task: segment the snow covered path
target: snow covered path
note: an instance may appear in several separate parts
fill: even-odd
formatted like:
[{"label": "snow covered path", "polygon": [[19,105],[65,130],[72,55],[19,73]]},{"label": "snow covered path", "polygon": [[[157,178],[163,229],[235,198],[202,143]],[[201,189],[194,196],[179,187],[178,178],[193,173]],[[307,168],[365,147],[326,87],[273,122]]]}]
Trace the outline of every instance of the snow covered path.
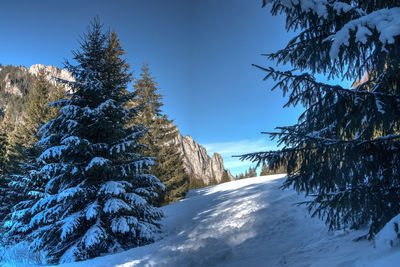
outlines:
[{"label": "snow covered path", "polygon": [[162,239],[150,245],[129,250],[125,252],[93,259],[88,261],[62,265],[64,267],[104,267],[117,266],[121,267],[142,266],[291,266],[344,266],[378,266],[391,266],[389,265],[374,265],[370,259],[375,258],[376,252],[369,241],[354,242],[350,241],[366,232],[361,231],[351,232],[329,232],[321,220],[310,218],[304,207],[300,207],[293,204],[304,199],[291,190],[282,191],[279,188],[283,181],[283,175],[273,175],[240,180],[202,189],[191,191],[185,200],[165,207],[166,218],[163,223],[163,235]]}]

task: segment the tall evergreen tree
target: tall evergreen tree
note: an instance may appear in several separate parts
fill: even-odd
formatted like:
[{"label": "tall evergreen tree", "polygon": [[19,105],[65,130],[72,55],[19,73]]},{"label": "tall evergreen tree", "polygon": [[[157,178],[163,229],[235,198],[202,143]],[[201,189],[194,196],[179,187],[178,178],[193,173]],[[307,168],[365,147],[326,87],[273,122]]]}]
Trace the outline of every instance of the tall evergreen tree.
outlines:
[{"label": "tall evergreen tree", "polygon": [[[287,106],[301,104],[305,107],[305,111],[300,117],[297,124],[287,127],[277,127],[278,132],[270,133],[286,146],[281,150],[246,155],[242,157],[263,162],[265,159],[273,170],[283,165],[287,166],[288,177],[284,185],[286,187],[292,186],[296,189],[314,197],[312,201],[306,202],[313,215],[324,217],[331,228],[350,227],[358,228],[364,225],[370,225],[369,237],[373,236],[387,222],[400,211],[400,90],[400,1],[369,1],[365,0],[351,1],[294,1],[264,0],[264,6],[268,2],[272,2],[272,14],[282,13],[286,14],[286,26],[288,30],[299,30],[297,35],[282,50],[266,55],[270,59],[282,63],[289,63],[297,70],[284,72],[269,68],[257,67],[267,72],[266,78],[273,78],[277,83],[274,88],[279,87],[290,97]],[[354,88],[346,88],[317,81],[315,77],[315,73],[322,73],[331,78],[338,78],[356,81],[365,75],[366,79]]]},{"label": "tall evergreen tree", "polygon": [[157,195],[156,190],[163,186],[155,176],[141,173],[152,164],[151,158],[142,156],[138,152],[142,147],[138,141],[144,134],[143,128],[136,125],[126,127],[127,119],[137,112],[135,108],[130,109],[124,108],[129,97],[126,91],[127,86],[131,79],[127,63],[123,58],[124,52],[115,33],[110,34],[104,33],[97,18],[90,26],[87,34],[82,38],[80,51],[74,51],[74,59],[77,65],[66,64],[67,69],[75,76],[76,81],[70,98],[53,103],[61,106],[58,116],[41,128],[42,139],[37,143],[45,149],[38,159],[41,164],[40,169],[29,171],[39,179],[44,180],[44,196],[37,201],[30,201],[21,202],[6,224],[9,230],[8,235],[18,235],[24,240],[30,242],[30,248],[34,251],[42,250],[48,253],[49,261],[54,263],[88,259],[99,255],[146,244],[152,241],[154,232],[158,230],[158,220],[162,217],[162,212],[148,204]]},{"label": "tall evergreen tree", "polygon": [[165,114],[162,114],[161,108],[163,104],[161,101],[162,97],[158,92],[157,84],[149,71],[148,65],[145,62],[142,67],[142,71],[140,79],[136,80],[134,87],[137,97],[133,103],[142,109],[138,116],[134,117],[134,123],[139,123],[149,128],[141,142],[147,146],[143,151],[146,156],[155,157],[155,163],[149,172],[159,178],[166,187],[165,191],[161,193],[157,201],[156,205],[165,205],[183,198],[189,189],[189,176],[185,173],[182,156],[178,150],[178,146],[171,143],[178,133],[177,127],[173,123]]}]

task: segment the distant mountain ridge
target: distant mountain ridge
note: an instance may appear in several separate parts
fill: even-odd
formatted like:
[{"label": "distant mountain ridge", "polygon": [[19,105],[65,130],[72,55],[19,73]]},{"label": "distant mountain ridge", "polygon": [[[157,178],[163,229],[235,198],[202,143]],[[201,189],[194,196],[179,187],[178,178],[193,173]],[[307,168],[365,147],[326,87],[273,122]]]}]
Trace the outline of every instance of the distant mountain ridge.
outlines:
[{"label": "distant mountain ridge", "polygon": [[[33,89],[33,83],[40,70],[44,70],[47,79],[51,85],[55,86],[59,84],[58,79],[73,81],[75,80],[71,73],[66,70],[50,65],[36,64],[28,68],[21,66],[0,66],[0,120],[2,120],[6,111],[14,123],[20,123],[24,112],[23,107],[28,95]],[[179,150],[183,157],[183,162],[185,170],[191,179],[195,179],[196,181],[200,181],[202,185],[209,185],[219,183],[227,180],[231,181],[235,179],[228,170],[225,170],[222,156],[215,152],[212,157],[209,157],[205,148],[194,141],[192,137],[188,136],[183,137],[179,131],[177,138],[173,139],[173,143],[178,145]],[[69,89],[68,85],[64,85],[65,89]]]}]

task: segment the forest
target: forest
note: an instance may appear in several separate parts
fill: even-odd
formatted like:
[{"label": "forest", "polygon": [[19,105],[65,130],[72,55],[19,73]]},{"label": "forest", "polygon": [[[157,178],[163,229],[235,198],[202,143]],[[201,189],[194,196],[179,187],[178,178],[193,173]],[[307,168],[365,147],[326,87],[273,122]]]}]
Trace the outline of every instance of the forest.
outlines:
[{"label": "forest", "polygon": [[[143,63],[139,76],[134,78],[117,33],[103,26],[99,17],[94,17],[79,41],[79,48],[73,51],[73,59],[65,61],[65,67],[75,79],[50,82],[43,71],[36,76],[21,71],[21,67],[0,65],[0,105],[9,107],[1,111],[0,139],[0,246],[6,250],[24,242],[32,253],[43,255],[45,264],[59,264],[86,260],[152,244],[162,235],[164,212],[189,202],[184,197],[219,195],[215,202],[228,197],[216,189],[232,190],[227,184],[204,189],[203,187],[217,184],[216,180],[209,184],[194,180],[185,172],[182,156],[172,141],[177,135],[177,128],[162,110],[162,96],[147,63]],[[245,178],[257,179],[257,168],[261,167],[260,176],[283,174],[284,179],[280,189],[295,191],[305,197],[295,204],[305,206],[311,217],[321,218],[331,231],[365,231],[352,240],[356,242],[379,240],[383,232],[390,231],[390,247],[398,247],[400,230],[400,3],[396,1],[262,0],[262,8],[270,8],[271,15],[284,15],[286,30],[296,34],[285,46],[277,51],[263,55],[267,60],[275,63],[276,67],[253,64],[254,69],[275,83],[272,90],[280,90],[288,100],[285,107],[302,106],[304,110],[294,125],[278,126],[271,132],[264,132],[280,145],[280,149],[243,154],[239,157],[255,164],[243,173],[239,173],[230,186],[248,186]],[[261,207],[255,202],[240,211],[240,203],[234,201],[239,222],[249,209]],[[238,196],[257,190],[255,181],[253,187],[235,191]],[[338,84],[332,84],[331,80],[352,81],[348,87]],[[19,84],[20,94],[10,94],[14,84]],[[230,182],[227,170],[220,182]],[[219,214],[204,219],[201,223],[206,223]],[[275,188],[273,183],[261,188]],[[221,212],[230,209],[224,206]]]}]

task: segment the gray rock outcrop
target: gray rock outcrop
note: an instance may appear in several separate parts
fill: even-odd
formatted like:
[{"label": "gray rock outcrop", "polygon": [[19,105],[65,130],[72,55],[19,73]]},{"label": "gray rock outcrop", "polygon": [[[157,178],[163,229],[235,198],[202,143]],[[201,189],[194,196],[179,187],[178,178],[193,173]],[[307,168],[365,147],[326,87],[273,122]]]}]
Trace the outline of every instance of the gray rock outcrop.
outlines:
[{"label": "gray rock outcrop", "polygon": [[[178,135],[174,141],[175,144],[178,144],[179,151],[183,155],[183,159],[184,167],[187,173],[193,178],[202,180],[205,185],[212,184],[215,180],[218,184],[222,181],[225,171],[223,160],[221,155],[215,152],[210,158],[208,155],[206,149],[202,146],[195,142],[191,136],[187,136],[183,137],[179,132]],[[229,180],[234,180],[234,178],[228,170],[227,173]]]},{"label": "gray rock outcrop", "polygon": [[15,95],[22,98],[23,94],[21,90],[18,86],[18,84],[14,83],[10,80],[10,76],[7,72],[7,74],[4,79],[4,83],[5,85],[4,89],[8,94]]},{"label": "gray rock outcrop", "polygon": [[[58,79],[59,79],[72,82],[76,80],[75,79],[69,71],[65,69],[61,69],[57,67],[50,65],[36,64],[31,66],[28,70],[29,74],[37,76],[39,73],[39,71],[43,69],[46,75],[46,78],[49,82],[50,83],[54,85],[59,84]],[[66,84],[64,84],[64,85],[67,91],[71,88]]]}]

